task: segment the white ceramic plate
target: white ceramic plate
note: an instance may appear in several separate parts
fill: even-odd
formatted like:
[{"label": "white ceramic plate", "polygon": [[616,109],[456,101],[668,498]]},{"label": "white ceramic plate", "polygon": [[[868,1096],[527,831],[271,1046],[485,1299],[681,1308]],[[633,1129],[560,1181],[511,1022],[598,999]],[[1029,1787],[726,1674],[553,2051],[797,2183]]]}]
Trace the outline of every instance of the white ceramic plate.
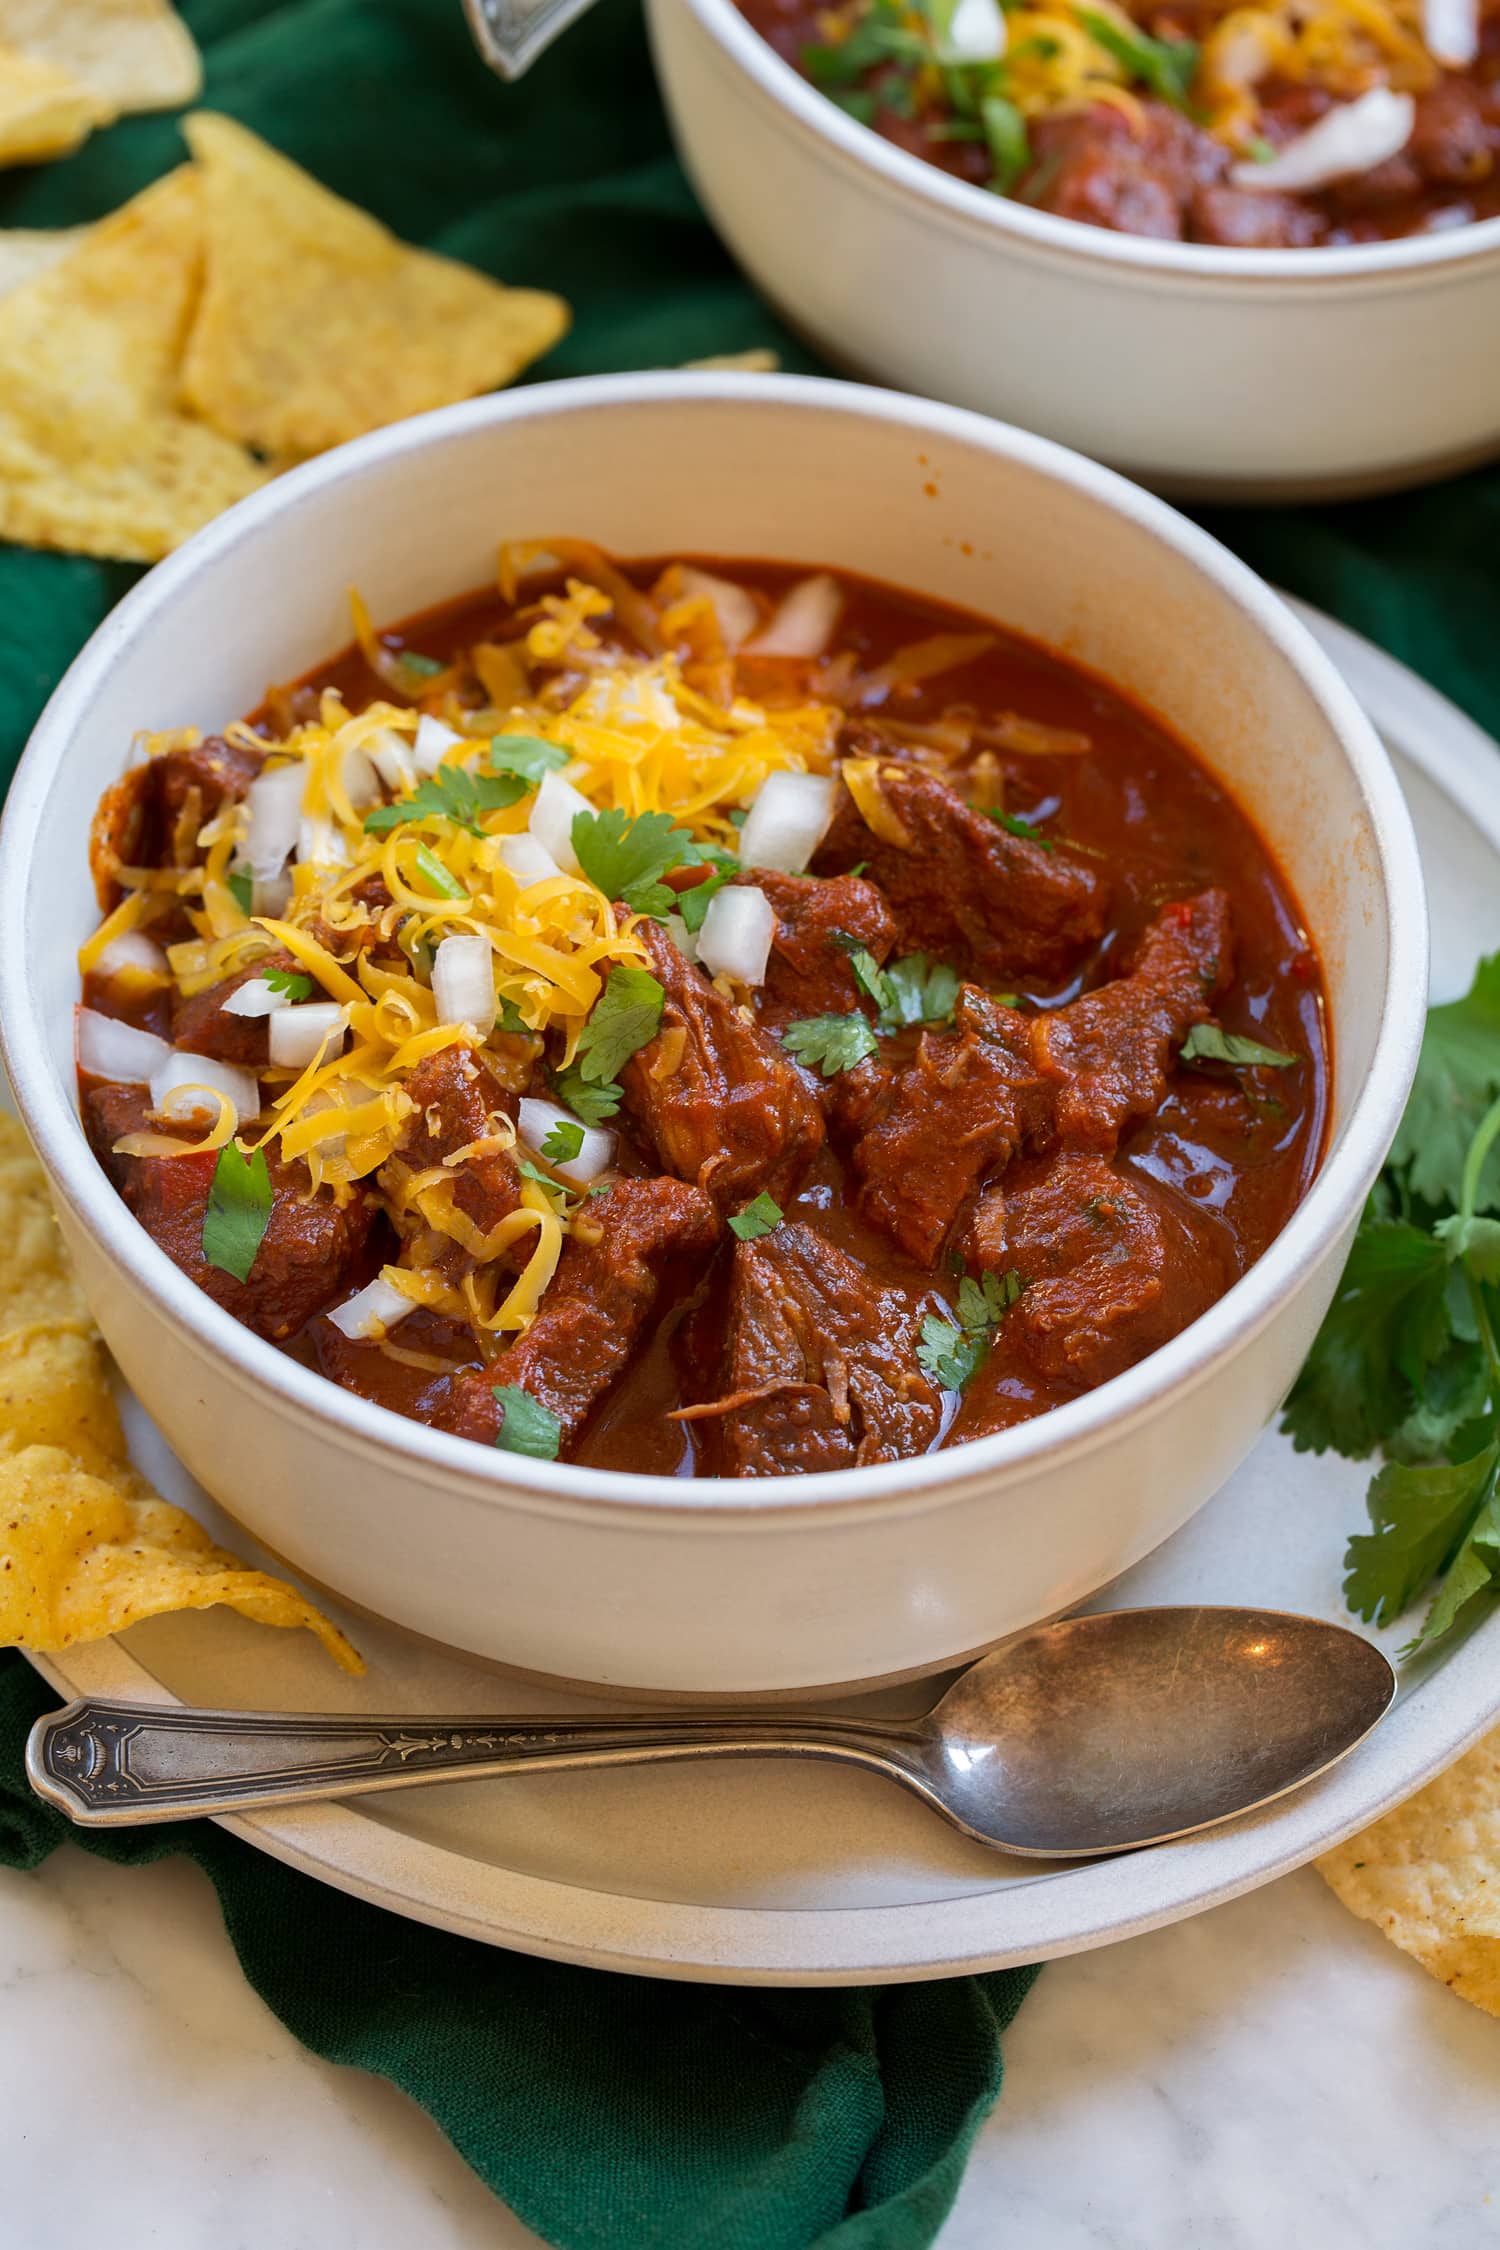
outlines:
[{"label": "white ceramic plate", "polygon": [[[1214,1905],[1306,1861],[1410,1793],[1500,1717],[1500,1610],[1441,1658],[1410,1670],[1399,1702],[1377,1735],[1331,1777],[1255,1819],[1180,1845],[1051,1870],[986,1854],[878,1778],[813,1764],[740,1764],[448,1785],[226,1823],[264,1851],[370,1901],[482,1940],[596,1966],[690,1979],[793,1984],[912,1980],[1045,1958],[1116,1940]],[[562,1701],[364,1619],[346,1619],[371,1668],[362,1682],[342,1681],[305,1636],[264,1632],[224,1612],[159,1620],[40,1667],[59,1689],[214,1705],[462,1712],[559,1708]],[[1427,863],[1434,917],[1433,988],[1440,998],[1463,988],[1478,954],[1500,944],[1500,749],[1441,697],[1360,638],[1305,608],[1302,613],[1375,719],[1397,759]],[[1346,1534],[1363,1519],[1364,1466],[1298,1455],[1272,1434],[1188,1527],[1101,1597],[1098,1606],[1201,1600],[1250,1602],[1341,1617],[1340,1562]],[[243,1553],[244,1534],[224,1524],[136,1410],[131,1432],[140,1464]],[[889,1708],[921,1708],[921,1688],[870,1699]]]}]

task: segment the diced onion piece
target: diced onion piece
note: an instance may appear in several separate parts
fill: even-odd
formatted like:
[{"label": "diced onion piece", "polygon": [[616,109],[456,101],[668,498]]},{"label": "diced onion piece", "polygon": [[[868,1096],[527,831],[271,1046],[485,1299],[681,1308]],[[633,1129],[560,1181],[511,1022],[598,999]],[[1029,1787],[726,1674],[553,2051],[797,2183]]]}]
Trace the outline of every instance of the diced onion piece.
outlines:
[{"label": "diced onion piece", "polygon": [[550,1132],[560,1124],[577,1126],[583,1136],[578,1156],[561,1162],[549,1156],[543,1159],[559,1177],[580,1185],[588,1185],[611,1166],[615,1156],[616,1136],[612,1131],[586,1125],[571,1112],[551,1102],[526,1096],[520,1101],[518,1116],[520,1135],[527,1145],[539,1155]]},{"label": "diced onion piece", "polygon": [[708,905],[698,937],[698,961],[714,975],[723,974],[749,985],[759,985],[764,979],[777,919],[773,905],[763,892],[754,886],[732,885],[718,892]]},{"label": "diced onion piece", "polygon": [[398,795],[416,785],[417,767],[411,739],[391,728],[383,728],[366,738],[363,748],[387,788]]},{"label": "diced onion piece", "polygon": [[665,917],[665,927],[678,949],[689,962],[696,962],[698,958],[697,937],[688,927],[681,914],[672,913]]},{"label": "diced onion piece", "polygon": [[106,979],[131,974],[165,979],[171,976],[164,950],[145,932],[137,928],[123,931],[109,942],[93,964],[93,973]]},{"label": "diced onion piece", "polygon": [[266,770],[251,783],[247,792],[248,824],[243,853],[255,879],[270,879],[278,876],[298,842],[301,823],[305,767],[300,760]]},{"label": "diced onion piece", "polygon": [[957,0],[946,30],[939,42],[939,58],[944,64],[958,65],[994,62],[1005,54],[1007,41],[1006,20],[997,0]]},{"label": "diced onion piece", "polygon": [[501,862],[524,889],[538,882],[561,877],[563,870],[538,838],[527,831],[499,839],[498,854]]},{"label": "diced onion piece", "polygon": [[780,771],[769,776],[757,794],[741,830],[739,852],[742,865],[748,868],[762,867],[785,873],[804,872],[832,820],[835,789],[833,778]]},{"label": "diced onion piece", "polygon": [[553,769],[544,775],[537,791],[528,820],[529,831],[550,855],[563,872],[576,875],[582,872],[572,843],[572,823],[579,813],[593,814],[594,808],[582,794]]},{"label": "diced onion piece", "polygon": [[1369,171],[1401,151],[1414,129],[1415,106],[1411,95],[1376,86],[1356,99],[1331,110],[1265,162],[1243,161],[1231,167],[1230,178],[1235,187],[1250,191],[1301,193],[1315,190],[1344,177]]},{"label": "diced onion piece", "polygon": [[165,1061],[152,1073],[150,1084],[152,1107],[159,1116],[173,1123],[186,1123],[203,1116],[213,1119],[218,1105],[204,1099],[203,1088],[222,1095],[233,1105],[240,1126],[257,1118],[262,1105],[259,1084],[255,1072],[191,1052],[171,1051]]},{"label": "diced onion piece", "polygon": [[328,1319],[350,1340],[367,1340],[381,1335],[416,1309],[415,1301],[378,1276],[342,1304],[328,1313]]},{"label": "diced onion piece", "polygon": [[379,802],[381,795],[379,777],[372,759],[363,747],[355,747],[347,751],[342,761],[341,778],[344,789],[354,809],[363,810]]},{"label": "diced onion piece", "polygon": [[679,579],[683,597],[707,598],[714,610],[720,635],[726,649],[736,651],[755,630],[759,613],[754,597],[743,587],[689,565],[681,565]]},{"label": "diced onion piece", "polygon": [[348,848],[341,833],[333,821],[325,817],[308,817],[300,820],[296,839],[297,857],[302,865],[320,864],[346,867],[349,863]]},{"label": "diced onion piece", "polygon": [[744,645],[746,655],[811,659],[824,653],[833,635],[843,606],[843,593],[835,580],[824,572],[796,583],[787,593],[764,629]]},{"label": "diced onion piece", "polygon": [[1479,0],[1422,0],[1422,36],[1429,53],[1444,66],[1455,69],[1467,68],[1477,59],[1480,46]]},{"label": "diced onion piece", "polygon": [[439,1024],[468,1025],[482,1039],[493,1028],[497,1010],[492,948],[487,938],[477,934],[454,934],[443,939],[435,951],[431,976],[432,992]]},{"label": "diced onion piece", "polygon": [[254,916],[278,919],[283,915],[292,898],[293,886],[290,874],[284,871],[268,878],[254,876],[252,880],[252,911]]},{"label": "diced onion piece", "polygon": [[245,981],[223,1002],[221,1012],[240,1017],[255,1019],[269,1016],[291,1005],[290,996],[283,990],[275,989],[266,978],[252,978]]},{"label": "diced onion piece", "polygon": [[344,1009],[336,1002],[311,1002],[294,1005],[274,1013],[269,1020],[269,1058],[272,1064],[301,1070],[320,1059],[327,1060],[341,1048],[345,1029]]},{"label": "diced onion piece", "polygon": [[88,1008],[79,1008],[76,1017],[76,1042],[78,1070],[88,1076],[120,1083],[147,1083],[173,1052],[168,1043],[154,1034]]},{"label": "diced onion piece", "polygon": [[464,743],[466,738],[442,722],[424,713],[419,720],[412,753],[418,772],[430,778],[452,749]]}]

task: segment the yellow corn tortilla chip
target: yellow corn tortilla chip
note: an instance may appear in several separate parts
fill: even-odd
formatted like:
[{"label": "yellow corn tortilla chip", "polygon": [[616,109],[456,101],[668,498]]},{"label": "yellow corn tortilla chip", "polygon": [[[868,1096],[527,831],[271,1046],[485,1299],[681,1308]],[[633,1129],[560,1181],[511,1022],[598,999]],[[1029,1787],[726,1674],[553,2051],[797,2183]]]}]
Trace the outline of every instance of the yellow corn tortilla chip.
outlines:
[{"label": "yellow corn tortilla chip", "polygon": [[67,154],[80,145],[105,114],[91,89],[65,69],[9,46],[0,45],[0,165],[14,165],[44,160]]},{"label": "yellow corn tortilla chip", "polygon": [[0,232],[0,296],[72,253],[90,229],[80,225],[74,228],[43,230],[12,229]]},{"label": "yellow corn tortilla chip", "polygon": [[682,363],[685,370],[720,371],[734,371],[758,373],[768,373],[780,371],[780,357],[775,351],[764,347],[753,347],[737,353],[714,355]]},{"label": "yellow corn tortilla chip", "polygon": [[386,423],[508,383],[565,332],[570,315],[561,299],[546,293],[505,287],[463,265],[402,243],[366,213],[337,197],[249,131],[224,116],[202,111],[187,119],[184,130],[203,179],[205,254],[204,290],[182,365],[182,399],[226,434],[283,463],[302,459]]},{"label": "yellow corn tortilla chip", "polygon": [[68,1268],[42,1172],[16,1119],[0,1114],[0,1567],[0,1642],[44,1652],[106,1635],[164,1611],[227,1604],[255,1622],[313,1631],[337,1663],[357,1673],[363,1664],[344,1636],[290,1585],[244,1565],[215,1545],[192,1517],[158,1497],[130,1466],[101,1348]]},{"label": "yellow corn tortilla chip", "polygon": [[1319,1870],[1341,1900],[1457,1994],[1487,2012],[1500,2015],[1500,1734],[1497,1730],[1401,1807],[1319,1860]]},{"label": "yellow corn tortilla chip", "polygon": [[179,358],[197,298],[201,268],[200,183],[191,167],[181,167],[93,228],[71,254],[0,298],[0,538],[126,560],[153,562],[268,476],[242,447],[183,412],[178,397]]},{"label": "yellow corn tortilla chip", "polygon": [[202,65],[192,36],[167,0],[0,0],[0,41],[64,70],[95,94],[104,118],[123,112],[168,108],[193,100],[201,89]]}]

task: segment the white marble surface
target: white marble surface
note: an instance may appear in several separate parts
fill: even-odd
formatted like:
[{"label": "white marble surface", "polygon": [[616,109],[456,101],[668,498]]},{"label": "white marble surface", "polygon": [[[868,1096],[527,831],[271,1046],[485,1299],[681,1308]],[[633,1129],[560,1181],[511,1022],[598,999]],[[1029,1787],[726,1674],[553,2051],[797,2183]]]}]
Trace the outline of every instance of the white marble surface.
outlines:
[{"label": "white marble surface", "polygon": [[[1206,1917],[1047,1969],[1009,2035],[1007,2088],[983,2135],[939,2250],[1474,2250],[1500,2242],[1500,2025],[1455,2000],[1343,1911],[1309,1870]],[[421,2112],[388,2085],[307,2057],[242,1982],[206,1878],[182,1863],[119,1870],[67,1848],[32,1875],[0,1874],[0,2147],[5,2153],[0,2243],[15,2250],[328,2250],[525,2250],[536,2239],[490,2198]]]}]

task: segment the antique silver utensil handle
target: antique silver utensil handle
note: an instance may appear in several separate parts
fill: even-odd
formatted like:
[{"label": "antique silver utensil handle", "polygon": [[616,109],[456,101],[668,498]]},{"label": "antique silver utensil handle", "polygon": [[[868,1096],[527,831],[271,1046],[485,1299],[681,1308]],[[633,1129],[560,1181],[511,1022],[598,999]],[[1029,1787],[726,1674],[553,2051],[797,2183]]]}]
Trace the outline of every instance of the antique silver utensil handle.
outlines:
[{"label": "antique silver utensil handle", "polygon": [[451,1779],[706,1756],[799,1755],[839,1758],[888,1769],[902,1760],[903,1729],[818,1713],[578,1717],[450,1718],[221,1711],[83,1698],[39,1720],[29,1736],[26,1761],[30,1786],[77,1825],[134,1825],[191,1815],[235,1813]]}]

